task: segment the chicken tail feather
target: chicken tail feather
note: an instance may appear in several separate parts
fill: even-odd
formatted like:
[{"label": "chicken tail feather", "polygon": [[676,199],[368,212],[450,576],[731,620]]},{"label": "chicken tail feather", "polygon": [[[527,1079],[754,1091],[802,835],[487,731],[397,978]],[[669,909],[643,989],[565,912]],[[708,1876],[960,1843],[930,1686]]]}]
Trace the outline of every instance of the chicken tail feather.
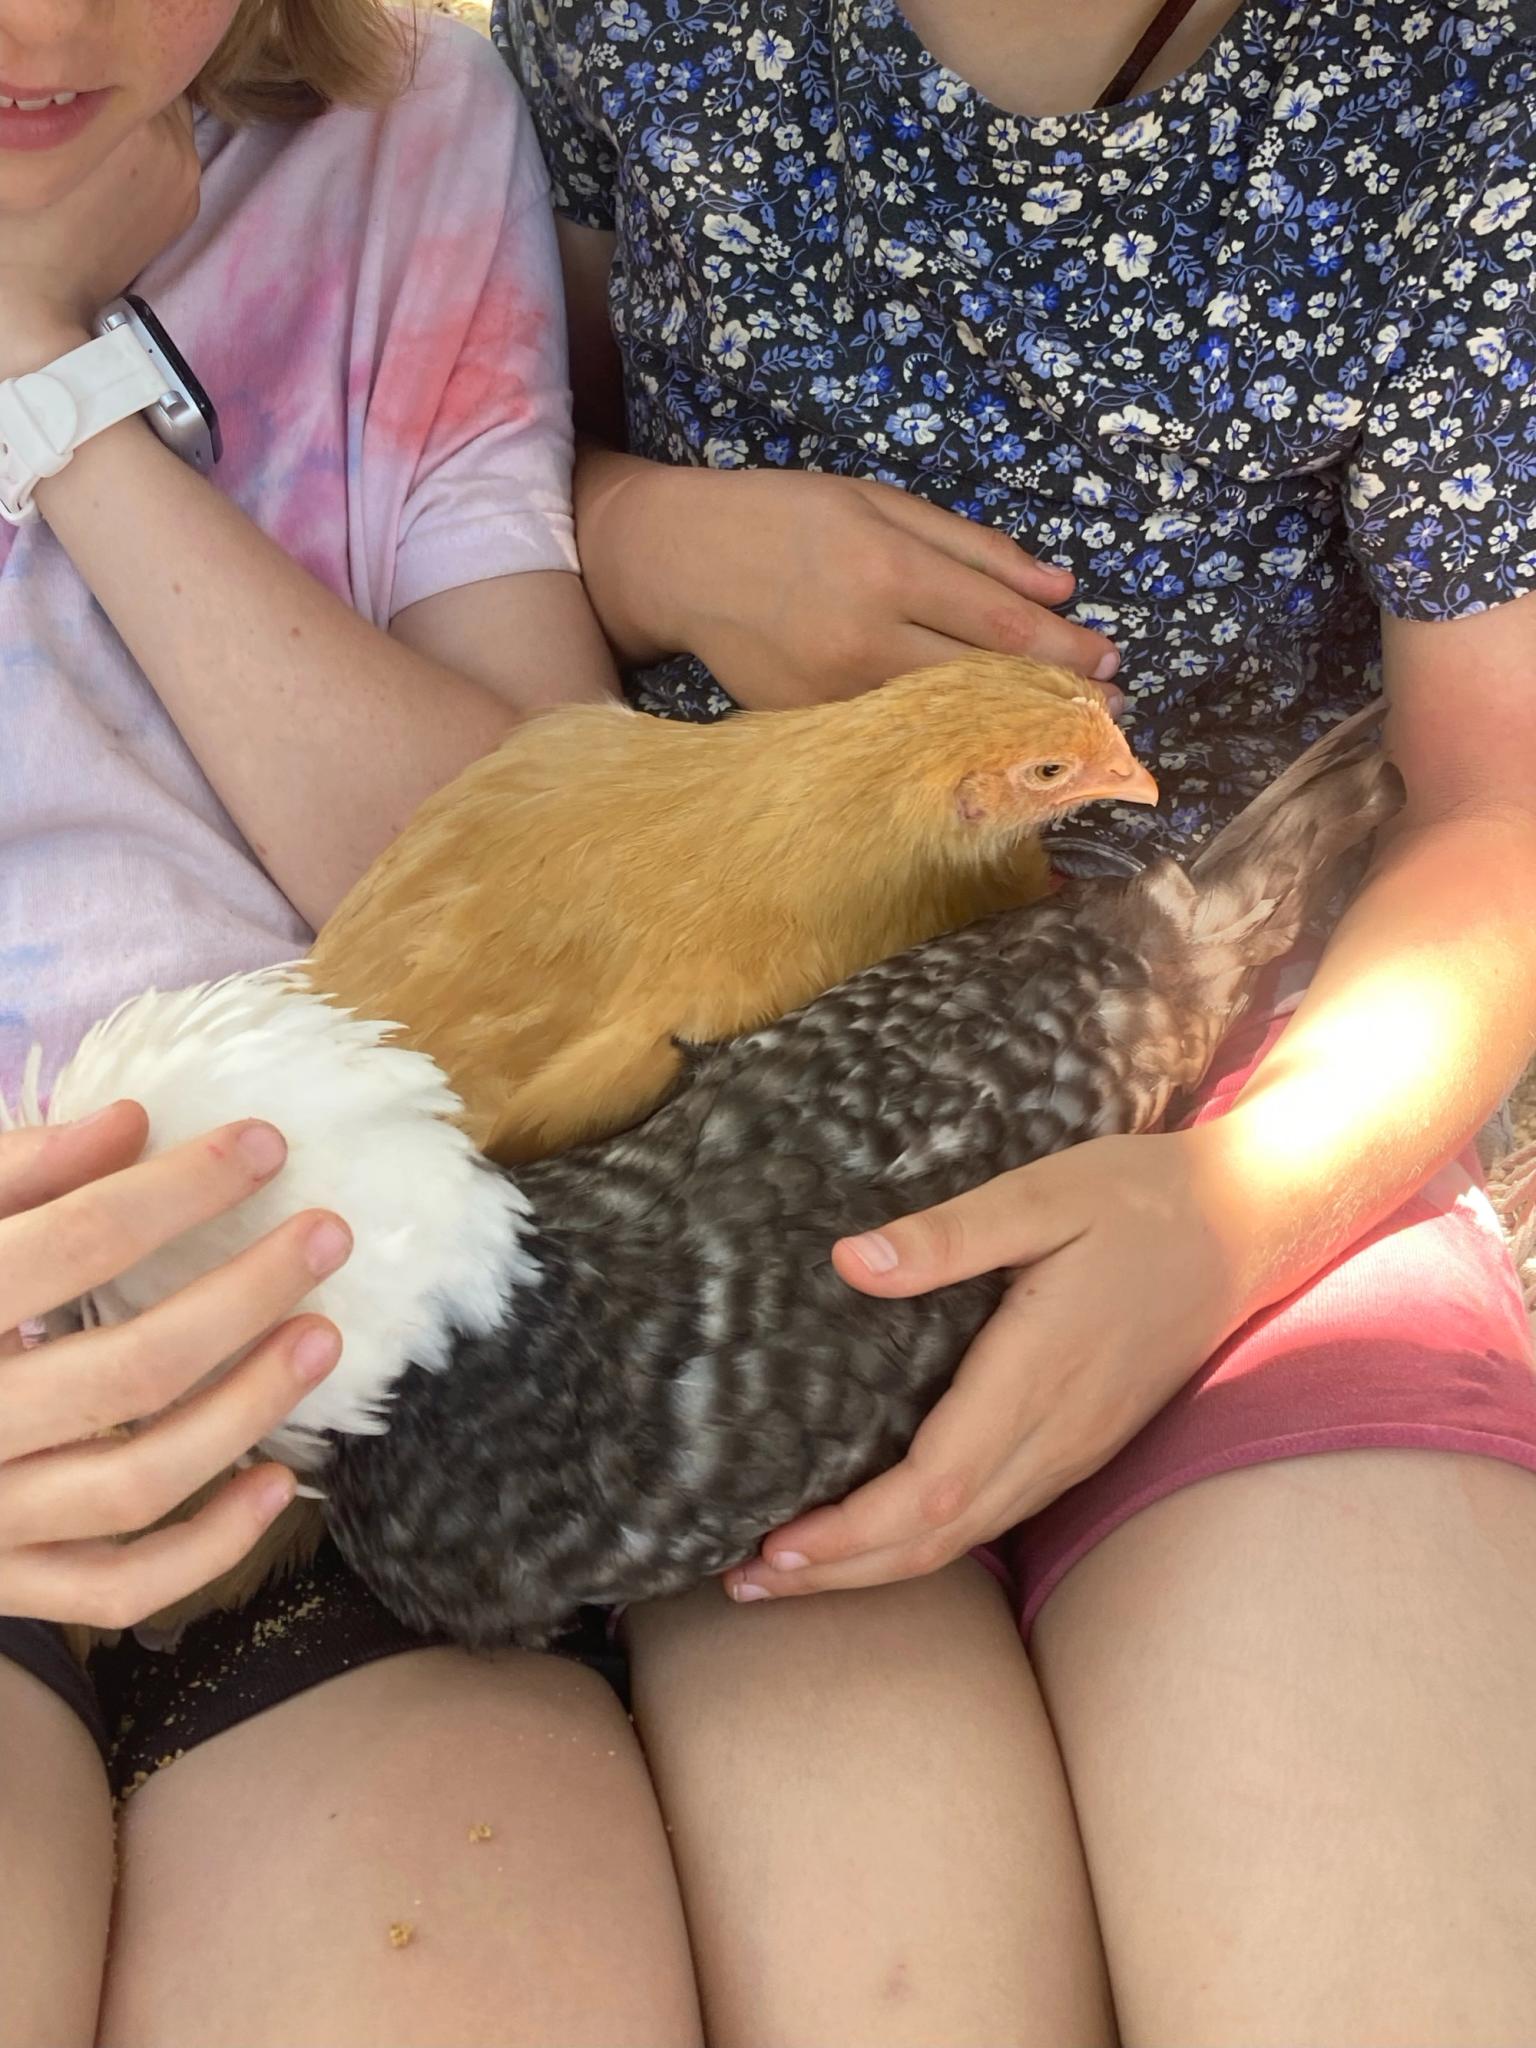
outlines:
[{"label": "chicken tail feather", "polygon": [[1237,946],[1251,967],[1277,958],[1293,946],[1310,920],[1324,907],[1340,879],[1342,862],[1401,806],[1402,781],[1380,746],[1385,703],[1381,698],[1329,731],[1226,825],[1196,857],[1188,872],[1199,897],[1192,935],[1198,943]]}]

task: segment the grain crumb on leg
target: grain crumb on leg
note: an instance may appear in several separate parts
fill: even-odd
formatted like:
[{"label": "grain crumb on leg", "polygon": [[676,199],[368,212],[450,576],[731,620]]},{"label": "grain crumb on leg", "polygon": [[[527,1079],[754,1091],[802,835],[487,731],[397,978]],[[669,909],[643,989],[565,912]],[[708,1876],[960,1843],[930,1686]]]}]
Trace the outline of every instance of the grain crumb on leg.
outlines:
[{"label": "grain crumb on leg", "polygon": [[490,1825],[482,1822],[471,1825],[468,1832],[468,1840],[472,1843],[483,1842],[491,1839],[494,1831]]},{"label": "grain crumb on leg", "polygon": [[391,1923],[388,1930],[388,1942],[393,1949],[402,1949],[410,1944],[415,1936],[414,1923],[404,1920]]}]

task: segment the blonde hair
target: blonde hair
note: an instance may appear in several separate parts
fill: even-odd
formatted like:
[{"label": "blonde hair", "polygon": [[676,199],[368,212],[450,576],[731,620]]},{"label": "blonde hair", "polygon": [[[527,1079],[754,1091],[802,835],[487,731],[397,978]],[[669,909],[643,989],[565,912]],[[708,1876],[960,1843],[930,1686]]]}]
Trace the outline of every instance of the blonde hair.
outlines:
[{"label": "blonde hair", "polygon": [[378,105],[394,97],[408,81],[415,49],[411,14],[384,0],[244,0],[217,51],[191,89],[195,102],[230,123],[303,121],[335,104]]}]

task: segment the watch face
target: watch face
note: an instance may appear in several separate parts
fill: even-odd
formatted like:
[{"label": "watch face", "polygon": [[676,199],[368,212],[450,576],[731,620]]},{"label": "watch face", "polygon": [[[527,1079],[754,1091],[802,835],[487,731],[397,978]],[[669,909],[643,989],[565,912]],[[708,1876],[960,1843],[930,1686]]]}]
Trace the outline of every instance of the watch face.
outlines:
[{"label": "watch face", "polygon": [[139,341],[168,379],[166,397],[144,415],[159,436],[186,462],[207,474],[222,456],[222,440],[217,414],[212,402],[147,301],[130,293],[106,316],[112,325],[125,318]]}]

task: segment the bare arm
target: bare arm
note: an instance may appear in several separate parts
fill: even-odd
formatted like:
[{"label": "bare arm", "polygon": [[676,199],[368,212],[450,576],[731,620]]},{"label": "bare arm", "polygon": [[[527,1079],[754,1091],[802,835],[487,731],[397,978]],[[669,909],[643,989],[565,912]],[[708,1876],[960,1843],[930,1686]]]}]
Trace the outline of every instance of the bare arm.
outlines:
[{"label": "bare arm", "polygon": [[218,794],[268,870],[308,921],[318,924],[426,796],[499,741],[522,714],[565,700],[597,697],[615,686],[611,665],[577,577],[552,571],[499,578],[413,604],[384,635],[313,578],[134,420],[91,442],[38,495],[40,509],[153,685]]},{"label": "bare arm", "polygon": [[615,235],[563,221],[558,222],[579,440],[575,492],[578,544],[591,597],[620,661],[638,666],[682,650],[697,653],[741,702],[761,708],[855,694],[904,671],[985,649],[1058,662],[1107,681],[1119,660],[1104,636],[1055,616],[1074,590],[1070,571],[1038,560],[1005,535],[886,484],[804,472],[669,466],[622,453],[624,430],[621,366],[607,305]]},{"label": "bare arm", "polygon": [[858,1239],[837,1246],[836,1266],[846,1281],[876,1295],[906,1296],[1006,1267],[1019,1273],[902,1462],[837,1505],[818,1510],[769,1538],[762,1561],[730,1576],[730,1589],[754,1598],[879,1583],[932,1569],[1026,1518],[1110,1457],[1249,1314],[1284,1297],[1400,1204],[1470,1138],[1536,1044],[1536,596],[1445,625],[1384,623],[1390,745],[1406,779],[1407,807],[1343,920],[1291,1025],[1228,1113],[1187,1131],[1095,1140],[1000,1177],[938,1208],[884,1225],[874,1264]]},{"label": "bare arm", "polygon": [[[523,711],[613,689],[612,665],[575,575],[552,572],[503,577],[416,603],[382,633],[291,560],[213,486],[182,465],[135,419],[92,441],[36,495],[39,508],[147,676],[240,829],[303,916],[318,924],[424,797],[500,739]],[[88,317],[188,226],[197,211],[199,173],[188,110],[179,104],[138,132],[51,208],[0,220],[0,377],[37,369],[85,340]]]},{"label": "bare arm", "polygon": [[1385,680],[1392,707],[1388,742],[1406,780],[1407,807],[1337,931],[1294,1023],[1226,1118],[1207,1128],[1217,1171],[1232,1171],[1243,1204],[1253,1200],[1271,1219],[1271,1243],[1247,1249],[1250,1283],[1263,1299],[1275,1299],[1392,1209],[1471,1137],[1536,1047],[1536,596],[1443,625],[1384,621]]}]

